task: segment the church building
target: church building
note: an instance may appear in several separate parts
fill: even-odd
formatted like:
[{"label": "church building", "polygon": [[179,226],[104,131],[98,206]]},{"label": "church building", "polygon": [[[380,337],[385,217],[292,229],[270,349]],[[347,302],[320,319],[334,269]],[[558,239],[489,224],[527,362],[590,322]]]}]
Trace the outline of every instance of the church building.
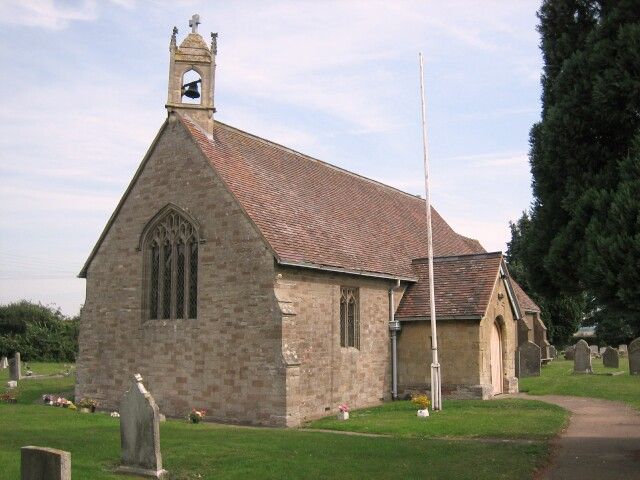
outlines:
[{"label": "church building", "polygon": [[[193,407],[206,409],[209,420],[273,426],[295,426],[307,420],[334,413],[341,402],[357,409],[429,389],[431,356],[425,200],[327,163],[218,121],[214,114],[217,35],[212,33],[210,46],[197,31],[199,19],[193,16],[190,32],[178,47],[176,28],[171,38],[167,117],[79,274],[86,279],[86,300],[82,313],[77,364],[76,398],[95,397],[103,408],[116,409],[133,373],[141,373],[162,414],[184,417]],[[520,329],[525,332],[527,308],[500,252],[487,253],[478,242],[456,233],[437,212],[432,209],[435,293],[444,398],[483,398],[519,391],[514,364]]]}]

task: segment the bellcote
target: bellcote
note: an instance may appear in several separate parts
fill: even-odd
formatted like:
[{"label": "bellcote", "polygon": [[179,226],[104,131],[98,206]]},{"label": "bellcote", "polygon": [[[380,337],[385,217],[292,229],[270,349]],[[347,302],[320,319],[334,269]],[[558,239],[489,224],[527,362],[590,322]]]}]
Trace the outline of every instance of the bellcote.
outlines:
[{"label": "bellcote", "polygon": [[188,23],[192,30],[178,47],[177,40],[178,29],[174,27],[170,42],[170,64],[168,88],[168,98],[166,106],[168,112],[178,111],[188,116],[200,125],[207,132],[212,132],[213,128],[215,71],[216,64],[215,59],[217,51],[217,33],[211,33],[211,44],[209,48],[197,30],[200,23],[199,15],[194,14]]}]

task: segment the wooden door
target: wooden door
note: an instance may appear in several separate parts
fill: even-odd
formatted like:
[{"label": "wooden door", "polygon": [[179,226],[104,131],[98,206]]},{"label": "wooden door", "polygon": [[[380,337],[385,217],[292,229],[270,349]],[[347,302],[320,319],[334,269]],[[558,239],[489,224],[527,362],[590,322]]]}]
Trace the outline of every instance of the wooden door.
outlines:
[{"label": "wooden door", "polygon": [[501,333],[500,328],[497,322],[494,322],[492,327],[490,343],[491,365],[491,377],[494,395],[502,393],[503,389],[502,385],[503,377],[502,350]]}]

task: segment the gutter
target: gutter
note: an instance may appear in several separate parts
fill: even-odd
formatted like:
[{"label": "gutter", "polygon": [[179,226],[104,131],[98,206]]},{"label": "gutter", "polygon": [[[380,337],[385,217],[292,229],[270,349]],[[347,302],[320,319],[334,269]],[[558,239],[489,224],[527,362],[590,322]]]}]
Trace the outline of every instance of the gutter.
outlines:
[{"label": "gutter", "polygon": [[392,387],[391,392],[392,400],[396,400],[398,396],[397,388],[398,384],[397,367],[397,333],[401,330],[400,322],[395,319],[395,305],[394,292],[400,289],[400,279],[396,279],[395,285],[388,290],[389,294],[389,328],[391,336],[391,369],[392,379],[391,383]]}]

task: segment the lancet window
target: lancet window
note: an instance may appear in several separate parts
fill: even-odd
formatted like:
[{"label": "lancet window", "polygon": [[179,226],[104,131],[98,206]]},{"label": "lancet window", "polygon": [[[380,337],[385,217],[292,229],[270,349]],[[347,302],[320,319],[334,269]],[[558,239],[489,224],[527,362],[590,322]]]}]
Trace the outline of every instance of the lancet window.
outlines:
[{"label": "lancet window", "polygon": [[360,333],[359,310],[359,292],[358,288],[346,287],[341,287],[340,310],[340,345],[343,347],[351,347],[360,348]]},{"label": "lancet window", "polygon": [[197,318],[198,247],[198,233],[196,228],[185,216],[174,210],[170,210],[158,220],[147,235],[146,246],[146,253],[148,260],[148,315],[150,319],[174,319]]}]

